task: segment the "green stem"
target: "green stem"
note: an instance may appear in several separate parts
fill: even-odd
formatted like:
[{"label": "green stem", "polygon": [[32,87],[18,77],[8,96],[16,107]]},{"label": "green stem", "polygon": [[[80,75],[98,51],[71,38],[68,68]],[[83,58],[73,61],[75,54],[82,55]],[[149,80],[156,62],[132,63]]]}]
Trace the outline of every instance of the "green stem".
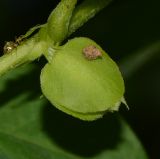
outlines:
[{"label": "green stem", "polygon": [[74,32],[85,23],[90,19],[94,17],[95,15],[96,14],[101,10],[110,4],[113,0],[84,0],[84,2],[77,7],[74,11],[71,19],[69,28],[68,32],[68,36],[72,34]]},{"label": "green stem", "polygon": [[15,68],[16,67],[22,64],[33,61],[34,60],[42,55],[42,51],[46,45],[44,42],[37,42],[36,37],[34,37],[28,40],[23,44],[14,49],[12,52],[4,55],[0,58],[0,76],[7,72],[8,71]]},{"label": "green stem", "polygon": [[[16,67],[27,62],[30,62],[40,57],[41,55],[45,55],[48,61],[51,59],[50,54],[48,51],[48,49],[53,47],[52,44],[53,43],[47,34],[48,31],[47,28],[48,25],[43,25],[43,26],[37,34],[33,37],[27,40],[21,45],[19,46],[11,52],[0,57],[0,76],[7,72],[8,71],[15,68]],[[71,18],[68,19],[70,22],[67,35],[65,35],[64,39],[66,38],[70,35],[85,23],[97,13],[109,4],[112,0],[103,0],[97,1],[99,0],[84,0],[74,11]],[[35,31],[35,29],[39,28],[39,25],[38,27],[36,26],[27,33],[24,37],[29,36]],[[76,3],[76,0],[74,0],[74,4],[72,6],[72,11]],[[63,0],[62,0],[61,3],[65,1]]]}]

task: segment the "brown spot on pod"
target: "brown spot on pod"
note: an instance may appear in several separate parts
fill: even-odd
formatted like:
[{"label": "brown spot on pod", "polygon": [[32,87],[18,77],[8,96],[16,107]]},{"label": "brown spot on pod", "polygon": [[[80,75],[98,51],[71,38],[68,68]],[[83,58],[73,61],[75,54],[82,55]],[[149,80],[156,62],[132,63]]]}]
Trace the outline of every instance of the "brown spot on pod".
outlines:
[{"label": "brown spot on pod", "polygon": [[83,53],[85,57],[89,60],[94,60],[98,58],[98,57],[102,57],[102,53],[101,52],[96,46],[91,45],[89,46],[88,46],[83,49]]}]

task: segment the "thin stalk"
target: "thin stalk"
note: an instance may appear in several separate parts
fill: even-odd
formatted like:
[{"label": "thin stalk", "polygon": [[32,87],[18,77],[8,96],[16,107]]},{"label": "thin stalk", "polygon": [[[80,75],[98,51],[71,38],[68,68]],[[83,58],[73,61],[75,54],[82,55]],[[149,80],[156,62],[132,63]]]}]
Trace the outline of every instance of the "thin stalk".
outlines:
[{"label": "thin stalk", "polygon": [[81,4],[74,10],[71,20],[68,32],[68,36],[72,34],[74,32],[85,23],[90,19],[92,18],[100,11],[104,8],[108,6],[113,0],[83,0],[85,1]]},{"label": "thin stalk", "polygon": [[[0,76],[4,74],[8,71],[15,68],[20,65],[24,64],[24,63],[33,61],[43,55],[50,59],[48,50],[52,47],[52,43],[48,38],[46,31],[46,27],[42,27],[39,32],[34,35],[34,37],[30,38],[27,40],[21,45],[16,48],[11,52],[0,57]],[[71,18],[69,26],[67,35],[64,37],[66,38],[70,35],[80,27],[101,10],[109,4],[112,0],[99,0],[101,1],[95,0],[84,0],[74,11]],[[27,36],[31,34],[36,29],[40,27],[35,27],[28,32]],[[42,25],[46,26],[46,24]]]},{"label": "thin stalk", "polygon": [[23,44],[14,49],[12,52],[6,54],[1,57],[0,58],[0,76],[4,74],[8,71],[17,67],[18,66],[28,62],[30,62],[34,60],[42,55],[42,48],[44,48],[44,43],[42,42],[36,42],[36,38],[35,37],[28,40]]}]

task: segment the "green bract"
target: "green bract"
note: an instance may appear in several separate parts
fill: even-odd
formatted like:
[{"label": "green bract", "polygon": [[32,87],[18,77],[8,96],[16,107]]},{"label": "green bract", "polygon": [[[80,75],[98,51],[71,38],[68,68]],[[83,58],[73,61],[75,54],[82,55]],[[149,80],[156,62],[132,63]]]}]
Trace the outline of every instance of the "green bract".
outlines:
[{"label": "green bract", "polygon": [[[94,120],[103,116],[105,112],[110,111],[118,110],[120,104],[122,100],[124,93],[124,82],[120,72],[115,62],[102,50],[100,46],[93,41],[87,38],[74,38],[61,47],[57,50],[53,59],[50,63],[46,64],[41,73],[41,87],[43,93],[49,101],[59,109],[75,117],[79,118],[83,120]],[[102,56],[92,60],[85,57],[83,53],[85,48],[90,47],[88,46],[93,46],[101,52]]]}]

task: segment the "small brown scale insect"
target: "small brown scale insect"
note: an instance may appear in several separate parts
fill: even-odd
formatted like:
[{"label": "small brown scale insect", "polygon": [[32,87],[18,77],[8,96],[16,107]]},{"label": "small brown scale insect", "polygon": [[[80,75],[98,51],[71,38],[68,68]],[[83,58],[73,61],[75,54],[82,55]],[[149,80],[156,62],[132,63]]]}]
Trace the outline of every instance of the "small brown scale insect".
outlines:
[{"label": "small brown scale insect", "polygon": [[19,38],[15,38],[15,41],[12,41],[6,42],[3,48],[3,50],[4,54],[9,53],[14,49],[17,48],[18,44],[19,46],[23,40],[22,36],[17,37]]},{"label": "small brown scale insect", "polygon": [[96,46],[91,45],[89,46],[88,46],[83,49],[83,53],[85,57],[89,60],[94,60],[98,58],[98,57],[102,57],[102,53],[101,52]]}]

